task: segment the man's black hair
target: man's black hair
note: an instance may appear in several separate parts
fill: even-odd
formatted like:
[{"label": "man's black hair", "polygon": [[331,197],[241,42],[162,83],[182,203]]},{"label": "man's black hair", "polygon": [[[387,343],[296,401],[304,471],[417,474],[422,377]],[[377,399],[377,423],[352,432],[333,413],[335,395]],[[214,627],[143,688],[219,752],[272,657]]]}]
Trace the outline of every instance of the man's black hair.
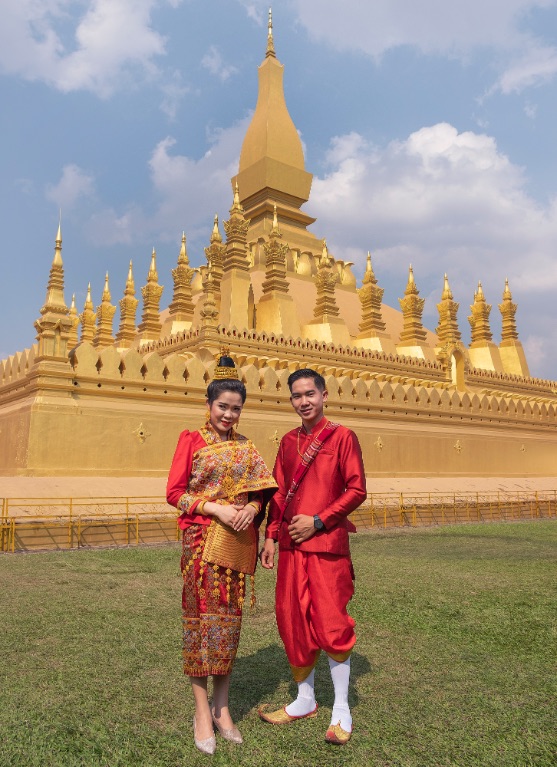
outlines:
[{"label": "man's black hair", "polygon": [[207,399],[210,406],[223,392],[228,391],[239,394],[240,395],[244,404],[247,396],[245,385],[240,381],[236,379],[220,379],[218,380],[213,380],[209,385],[207,389]]},{"label": "man's black hair", "polygon": [[296,381],[303,378],[312,378],[317,389],[322,392],[325,391],[326,387],[325,379],[313,369],[305,368],[307,369],[300,369],[290,374],[287,380],[288,386],[291,392],[293,384]]}]

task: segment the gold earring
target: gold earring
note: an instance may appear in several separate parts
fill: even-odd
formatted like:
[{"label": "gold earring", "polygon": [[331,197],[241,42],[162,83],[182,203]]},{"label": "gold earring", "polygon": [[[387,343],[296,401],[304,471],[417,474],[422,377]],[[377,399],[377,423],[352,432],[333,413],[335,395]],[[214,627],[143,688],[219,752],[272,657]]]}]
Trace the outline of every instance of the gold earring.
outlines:
[{"label": "gold earring", "polygon": [[206,426],[210,426],[210,417],[211,415],[210,408],[211,407],[207,406],[206,414],[205,423]]}]

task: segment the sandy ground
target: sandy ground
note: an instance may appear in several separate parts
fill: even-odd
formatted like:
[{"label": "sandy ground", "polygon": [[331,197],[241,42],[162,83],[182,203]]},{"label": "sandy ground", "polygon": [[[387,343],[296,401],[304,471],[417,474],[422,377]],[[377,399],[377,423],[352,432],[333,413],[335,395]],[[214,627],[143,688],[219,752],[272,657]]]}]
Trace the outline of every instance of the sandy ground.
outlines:
[{"label": "sandy ground", "polygon": [[[0,498],[20,499],[43,498],[66,498],[149,497],[164,498],[165,494],[166,477],[153,478],[137,477],[17,477],[0,477]],[[417,477],[367,478],[368,492],[385,493],[395,492],[401,493],[444,492],[442,493],[483,492],[552,491],[557,489],[557,477],[530,477],[526,478],[488,477]]]}]

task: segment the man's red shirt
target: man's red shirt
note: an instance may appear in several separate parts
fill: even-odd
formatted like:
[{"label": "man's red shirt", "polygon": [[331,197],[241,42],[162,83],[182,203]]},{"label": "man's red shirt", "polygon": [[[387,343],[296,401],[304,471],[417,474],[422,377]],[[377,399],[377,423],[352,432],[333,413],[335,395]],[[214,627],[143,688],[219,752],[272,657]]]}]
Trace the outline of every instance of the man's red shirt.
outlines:
[{"label": "man's red shirt", "polygon": [[[278,489],[271,501],[265,537],[279,541],[279,549],[295,548],[307,552],[324,552],[342,555],[349,554],[348,531],[356,530],[347,516],[366,499],[366,482],[361,450],[357,437],[351,430],[343,426],[338,426],[330,438],[326,441],[308,470],[283,516],[284,502],[292,481],[293,475],[301,460],[299,453],[303,454],[310,442],[326,422],[323,418],[308,435],[303,427],[288,432],[281,441],[273,473],[278,484]],[[318,531],[309,539],[299,544],[294,544],[288,533],[287,526],[291,519],[298,514],[313,516],[318,515],[324,524],[324,530]]]}]

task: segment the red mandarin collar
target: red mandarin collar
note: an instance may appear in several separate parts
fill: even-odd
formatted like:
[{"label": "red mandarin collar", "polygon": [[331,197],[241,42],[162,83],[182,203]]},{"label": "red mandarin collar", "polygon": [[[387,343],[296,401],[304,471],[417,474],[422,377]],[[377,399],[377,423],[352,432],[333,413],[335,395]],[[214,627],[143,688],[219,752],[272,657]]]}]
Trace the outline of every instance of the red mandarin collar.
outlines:
[{"label": "red mandarin collar", "polygon": [[312,437],[322,429],[323,429],[327,422],[326,416],[323,416],[322,419],[313,426],[311,432],[306,432],[305,428],[302,424],[301,430],[301,434],[304,439],[309,438],[307,437]]}]

